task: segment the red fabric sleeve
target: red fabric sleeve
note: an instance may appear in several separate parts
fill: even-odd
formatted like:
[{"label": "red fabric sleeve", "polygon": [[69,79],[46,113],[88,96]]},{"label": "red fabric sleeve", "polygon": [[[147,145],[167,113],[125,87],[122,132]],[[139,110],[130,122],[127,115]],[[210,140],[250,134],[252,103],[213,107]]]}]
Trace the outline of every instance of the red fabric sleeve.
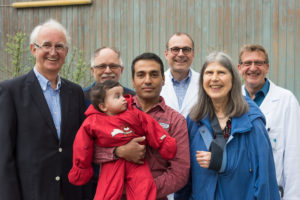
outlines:
[{"label": "red fabric sleeve", "polygon": [[80,128],[76,135],[73,146],[73,166],[69,173],[68,177],[70,182],[71,183],[75,185],[82,185],[88,182],[91,178],[93,174],[93,169],[91,163],[92,163],[93,153],[93,149],[94,141],[92,137],[89,133],[89,127],[85,121]]},{"label": "red fabric sleeve", "polygon": [[142,123],[142,127],[145,132],[145,135],[148,143],[152,148],[157,149],[162,157],[167,160],[174,158],[177,149],[176,140],[169,135],[161,126],[158,122],[149,115],[137,109],[135,110],[138,112],[139,118]]}]

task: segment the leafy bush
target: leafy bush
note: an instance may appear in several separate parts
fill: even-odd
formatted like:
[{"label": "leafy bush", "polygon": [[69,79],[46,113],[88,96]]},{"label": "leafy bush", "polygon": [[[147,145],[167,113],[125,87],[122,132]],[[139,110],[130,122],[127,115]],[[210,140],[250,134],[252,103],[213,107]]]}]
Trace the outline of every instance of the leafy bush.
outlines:
[{"label": "leafy bush", "polygon": [[[8,40],[5,51],[8,54],[7,57],[9,60],[10,66],[0,66],[0,71],[5,74],[5,79],[10,79],[19,76],[28,72],[32,69],[35,63],[35,59],[32,55],[30,51],[29,47],[25,48],[25,43],[27,44],[27,38],[26,34],[22,32],[19,32],[12,36],[7,34]],[[74,47],[72,53],[67,58],[65,63],[60,72],[60,76],[79,84],[84,87],[92,83],[93,79],[90,72],[89,67],[90,64],[85,62],[83,56],[83,52]]]}]

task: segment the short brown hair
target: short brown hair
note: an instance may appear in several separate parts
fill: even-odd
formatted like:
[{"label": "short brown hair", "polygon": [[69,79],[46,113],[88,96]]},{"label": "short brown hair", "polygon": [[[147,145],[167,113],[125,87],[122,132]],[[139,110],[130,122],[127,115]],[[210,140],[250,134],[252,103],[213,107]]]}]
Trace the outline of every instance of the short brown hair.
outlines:
[{"label": "short brown hair", "polygon": [[192,38],[189,34],[182,32],[177,32],[171,36],[168,40],[166,44],[166,50],[168,50],[169,46],[169,42],[172,37],[176,35],[177,36],[185,35],[186,36],[191,40],[192,44],[192,48],[194,49],[194,42]]},{"label": "short brown hair", "polygon": [[262,52],[265,56],[265,63],[268,64],[269,64],[269,61],[268,54],[264,47],[258,44],[250,44],[243,46],[240,51],[239,57],[239,61],[240,65],[242,61],[241,62],[241,58],[243,54],[243,53],[248,52],[253,52],[257,51],[258,52]]}]

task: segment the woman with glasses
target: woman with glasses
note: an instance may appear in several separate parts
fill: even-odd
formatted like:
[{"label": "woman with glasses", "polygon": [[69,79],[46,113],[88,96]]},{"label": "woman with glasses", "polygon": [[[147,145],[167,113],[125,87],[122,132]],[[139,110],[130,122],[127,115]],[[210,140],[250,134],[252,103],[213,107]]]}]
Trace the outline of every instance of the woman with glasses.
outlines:
[{"label": "woman with glasses", "polygon": [[201,71],[199,85],[199,95],[198,100],[187,119],[190,144],[191,162],[190,178],[188,184],[180,191],[176,195],[175,199],[216,200],[250,200],[254,199],[273,200],[280,199],[276,179],[274,164],[271,147],[267,133],[265,129],[265,119],[263,115],[256,105],[250,99],[242,97],[241,90],[241,83],[238,71],[233,65],[229,56],[221,52],[214,52],[207,56]]}]

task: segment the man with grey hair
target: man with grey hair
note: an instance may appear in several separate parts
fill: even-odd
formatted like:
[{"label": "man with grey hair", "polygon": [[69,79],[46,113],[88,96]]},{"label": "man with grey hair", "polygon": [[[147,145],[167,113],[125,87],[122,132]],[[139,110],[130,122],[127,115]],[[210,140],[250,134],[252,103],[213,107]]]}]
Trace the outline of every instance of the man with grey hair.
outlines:
[{"label": "man with grey hair", "polygon": [[[91,103],[90,97],[90,93],[91,89],[96,83],[96,82],[101,83],[102,83],[106,80],[112,80],[119,81],[120,78],[124,69],[124,68],[120,54],[120,52],[116,49],[112,47],[102,47],[98,49],[97,49],[92,56],[91,61],[91,72],[95,80],[95,82],[85,89],[84,87],[85,103],[87,108]],[[131,94],[132,96],[136,95],[134,91],[124,87],[124,94]]]},{"label": "man with grey hair", "polygon": [[66,30],[61,24],[52,19],[40,25],[36,26],[31,35],[30,46],[30,50],[36,60],[34,68],[28,74],[9,80],[0,83],[0,144],[1,148],[0,165],[0,199],[11,200],[41,200],[45,199],[58,200],[85,200],[83,187],[74,186],[70,184],[67,177],[68,173],[72,166],[72,156],[73,142],[76,134],[84,118],[84,96],[81,87],[59,76],[58,74],[64,63],[68,52],[68,45],[70,40]]}]

